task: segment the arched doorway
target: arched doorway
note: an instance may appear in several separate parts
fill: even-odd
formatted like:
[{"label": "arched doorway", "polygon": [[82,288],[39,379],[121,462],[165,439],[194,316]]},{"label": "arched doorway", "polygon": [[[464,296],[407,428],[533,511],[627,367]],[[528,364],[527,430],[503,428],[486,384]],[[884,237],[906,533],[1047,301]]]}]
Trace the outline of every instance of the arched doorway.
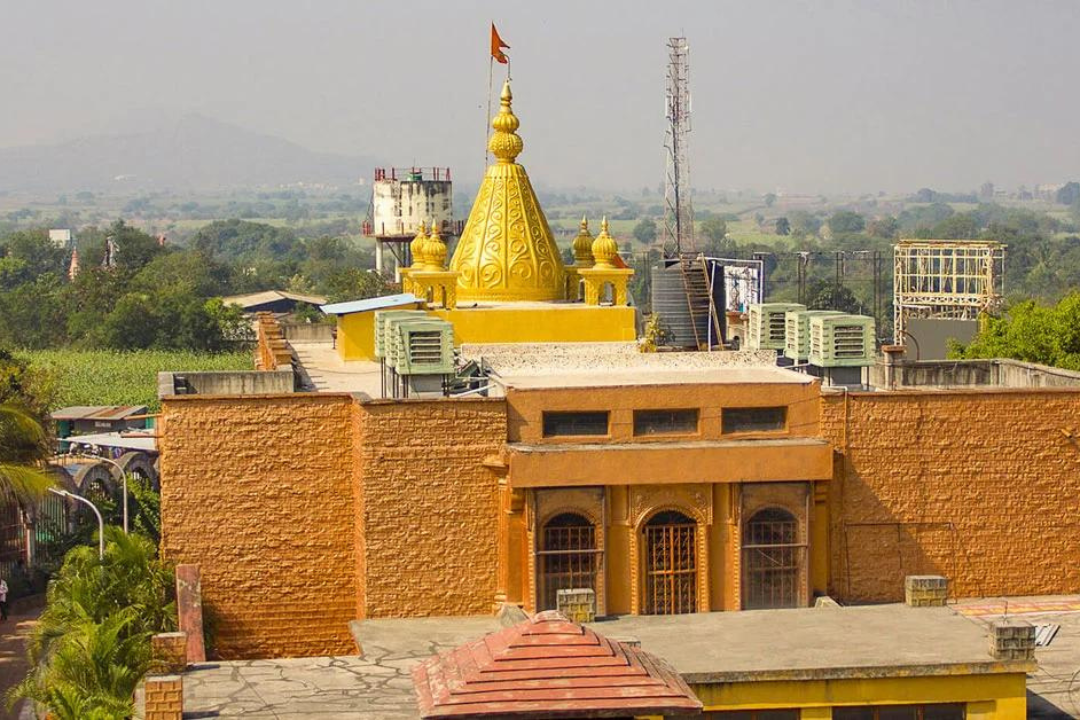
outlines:
[{"label": "arched doorway", "polygon": [[693,519],[678,511],[663,511],[653,516],[644,526],[642,540],[644,568],[644,613],[649,614],[675,614],[696,612],[697,608],[697,560],[696,524]]},{"label": "arched doorway", "polygon": [[596,528],[586,517],[577,513],[568,512],[557,515],[547,522],[542,529],[539,555],[540,577],[539,600],[540,610],[557,609],[557,594],[559,590],[586,588],[596,591],[599,566],[599,554],[596,544]]},{"label": "arched doorway", "polygon": [[799,541],[798,520],[789,512],[780,508],[767,508],[758,511],[751,517],[746,526],[743,540],[743,563],[744,571],[743,594],[743,609],[791,608],[800,606],[800,575],[804,546]]}]

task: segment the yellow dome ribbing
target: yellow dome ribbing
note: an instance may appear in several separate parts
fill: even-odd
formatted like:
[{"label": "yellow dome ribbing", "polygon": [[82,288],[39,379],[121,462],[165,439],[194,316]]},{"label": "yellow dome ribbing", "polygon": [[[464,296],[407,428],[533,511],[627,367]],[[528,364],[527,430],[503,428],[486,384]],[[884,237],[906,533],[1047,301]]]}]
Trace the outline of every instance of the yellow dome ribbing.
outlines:
[{"label": "yellow dome ribbing", "polygon": [[602,221],[600,234],[596,238],[592,245],[592,254],[595,260],[594,267],[606,269],[615,267],[613,260],[618,254],[618,246],[616,242],[609,234],[608,222],[605,215]]},{"label": "yellow dome ribbing", "polygon": [[594,263],[594,258],[592,252],[592,245],[594,238],[589,230],[587,218],[583,216],[580,226],[579,233],[573,243],[573,250],[575,261],[575,266],[580,267],[591,267]]},{"label": "yellow dome ribbing", "polygon": [[426,263],[425,269],[431,271],[439,272],[445,270],[445,264],[447,253],[447,247],[441,236],[437,221],[433,221],[431,227],[431,232],[425,245]]},{"label": "yellow dome ribbing", "polygon": [[451,262],[451,269],[458,272],[458,301],[545,301],[561,299],[565,291],[565,270],[551,231],[524,168],[515,162],[523,147],[523,140],[515,133],[520,124],[511,107],[512,94],[508,81],[502,90],[500,111],[492,121],[493,133],[487,146],[497,161],[488,167]]},{"label": "yellow dome ribbing", "polygon": [[426,264],[426,254],[427,236],[424,222],[420,222],[418,226],[418,233],[410,243],[410,252],[412,260],[411,267],[420,269]]}]

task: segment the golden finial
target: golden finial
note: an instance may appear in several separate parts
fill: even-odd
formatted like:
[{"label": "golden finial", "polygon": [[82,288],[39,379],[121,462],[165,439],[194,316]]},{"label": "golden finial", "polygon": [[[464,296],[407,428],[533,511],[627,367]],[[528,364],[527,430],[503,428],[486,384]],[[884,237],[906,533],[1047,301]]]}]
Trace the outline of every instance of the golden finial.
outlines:
[{"label": "golden finial", "polygon": [[588,227],[587,217],[583,215],[580,225],[579,233],[573,242],[573,250],[575,261],[575,266],[582,267],[591,267],[594,263],[592,252],[593,237]]},{"label": "golden finial", "polygon": [[618,246],[616,242],[610,235],[608,229],[608,220],[604,215],[601,225],[601,231],[592,244],[591,249],[595,262],[595,268],[615,268],[613,260],[618,256]]},{"label": "golden finial", "polygon": [[427,264],[426,257],[427,259],[427,236],[424,222],[422,220],[418,225],[418,233],[414,239],[410,242],[410,250],[412,257],[412,262],[411,267],[420,269]]},{"label": "golden finial", "polygon": [[523,149],[523,141],[515,132],[521,124],[511,109],[512,95],[508,79],[504,85],[500,98],[501,107],[499,112],[492,121],[492,126],[495,131],[489,141],[489,149],[497,159],[499,163],[512,163]]},{"label": "golden finial", "polygon": [[438,221],[433,220],[431,224],[431,232],[425,246],[426,254],[426,269],[435,272],[440,272],[445,270],[445,263],[447,255],[447,247],[441,237]]}]

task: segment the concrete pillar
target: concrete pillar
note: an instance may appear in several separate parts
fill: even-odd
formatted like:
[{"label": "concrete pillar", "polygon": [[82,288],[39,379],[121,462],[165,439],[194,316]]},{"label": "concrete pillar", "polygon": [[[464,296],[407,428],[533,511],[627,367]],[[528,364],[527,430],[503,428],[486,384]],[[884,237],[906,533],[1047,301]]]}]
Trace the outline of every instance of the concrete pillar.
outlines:
[{"label": "concrete pillar", "polygon": [[205,663],[206,657],[204,639],[201,594],[201,583],[199,566],[192,564],[181,564],[176,567],[177,601],[180,630],[187,634],[187,663]]},{"label": "concrete pillar", "polygon": [[383,243],[376,239],[375,246],[375,269],[380,275],[383,271]]}]

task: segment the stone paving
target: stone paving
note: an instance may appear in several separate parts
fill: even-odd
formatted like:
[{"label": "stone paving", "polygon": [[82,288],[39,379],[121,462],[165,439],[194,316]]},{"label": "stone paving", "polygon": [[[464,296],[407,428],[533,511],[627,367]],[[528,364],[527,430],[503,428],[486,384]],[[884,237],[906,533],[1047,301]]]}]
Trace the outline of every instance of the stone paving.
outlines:
[{"label": "stone paving", "polygon": [[494,617],[472,618],[356,621],[352,629],[364,651],[364,656],[213,662],[192,666],[184,676],[184,718],[238,717],[243,718],[314,718],[321,720],[416,720],[418,712],[411,676],[411,668],[422,660],[498,629],[501,625]]},{"label": "stone paving", "polygon": [[421,658],[387,658],[330,657],[207,663],[195,667],[184,675],[185,718],[239,717],[246,718],[318,718],[322,720],[414,720],[418,715],[409,669]]}]

